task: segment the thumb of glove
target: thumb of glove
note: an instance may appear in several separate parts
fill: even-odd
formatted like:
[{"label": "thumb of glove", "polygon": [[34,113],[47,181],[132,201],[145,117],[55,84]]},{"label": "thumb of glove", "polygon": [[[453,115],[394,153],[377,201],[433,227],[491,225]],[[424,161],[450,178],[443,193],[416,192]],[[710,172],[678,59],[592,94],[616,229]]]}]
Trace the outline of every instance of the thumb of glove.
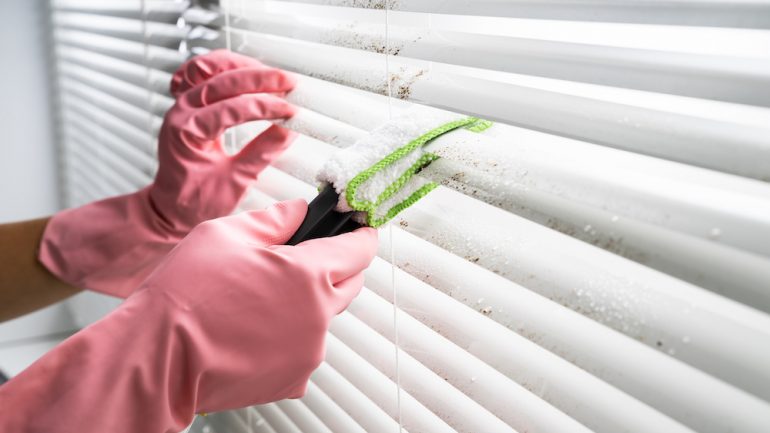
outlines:
[{"label": "thumb of glove", "polygon": [[285,244],[298,229],[306,216],[308,205],[302,198],[277,203],[265,210],[244,212],[236,216],[238,220],[235,224],[239,225],[246,233],[251,243],[260,246],[281,245]]}]

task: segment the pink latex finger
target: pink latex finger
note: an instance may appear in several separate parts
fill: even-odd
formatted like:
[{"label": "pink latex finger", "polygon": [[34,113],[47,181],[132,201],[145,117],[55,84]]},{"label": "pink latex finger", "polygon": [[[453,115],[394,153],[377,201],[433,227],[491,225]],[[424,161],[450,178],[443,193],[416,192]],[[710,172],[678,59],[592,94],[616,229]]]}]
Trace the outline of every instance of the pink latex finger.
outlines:
[{"label": "pink latex finger", "polygon": [[214,140],[224,133],[226,129],[249,121],[283,119],[291,117],[296,112],[296,108],[282,98],[267,94],[245,94],[238,97],[224,100],[196,110],[191,116],[194,127],[187,129],[187,133],[205,140]]},{"label": "pink latex finger", "polygon": [[238,168],[255,176],[280,155],[291,143],[296,138],[297,133],[277,125],[271,125],[269,128],[260,134],[247,144],[233,159]]},{"label": "pink latex finger", "polygon": [[334,290],[330,305],[332,310],[331,312],[336,315],[342,313],[350,304],[353,300],[362,290],[364,283],[364,277],[363,273],[359,273],[349,278],[334,284]]},{"label": "pink latex finger", "polygon": [[364,227],[351,232],[332,237],[307,240],[297,245],[292,253],[302,256],[303,260],[314,263],[317,269],[328,273],[332,282],[336,283],[350,278],[358,274],[368,267],[376,254],[378,245],[378,238],[377,231],[372,228]]},{"label": "pink latex finger", "polygon": [[242,68],[256,68],[265,67],[262,63],[255,59],[223,49],[219,49],[203,55],[194,57],[183,64],[175,73],[172,77],[170,87],[171,94],[176,97],[193,87],[220,73],[231,70]]},{"label": "pink latex finger", "polygon": [[242,223],[246,229],[249,240],[256,246],[264,246],[280,244],[287,242],[300,226],[306,215],[308,206],[306,201],[301,198],[277,203],[263,211],[250,211],[241,213],[237,217]]},{"label": "pink latex finger", "polygon": [[291,91],[297,80],[288,73],[278,69],[260,67],[262,68],[247,67],[223,72],[192,88],[183,95],[184,100],[191,106],[200,107],[212,104],[230,98],[249,93],[273,93],[280,94]]}]

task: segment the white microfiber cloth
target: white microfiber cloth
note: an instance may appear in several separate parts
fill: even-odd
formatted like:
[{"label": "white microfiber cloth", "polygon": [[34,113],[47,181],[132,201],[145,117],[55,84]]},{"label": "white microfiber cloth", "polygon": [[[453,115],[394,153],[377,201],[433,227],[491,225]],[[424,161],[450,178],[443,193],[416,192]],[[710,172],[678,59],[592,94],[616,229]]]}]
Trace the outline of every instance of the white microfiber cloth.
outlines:
[{"label": "white microfiber cloth", "polygon": [[490,122],[455,113],[415,106],[380,126],[351,146],[336,152],[324,165],[316,177],[322,185],[331,184],[340,196],[336,210],[340,212],[356,211],[353,217],[357,222],[374,227],[382,225],[425,195],[438,185],[413,175],[438,157],[424,148],[430,141],[441,135],[461,127],[479,131],[489,126]]}]

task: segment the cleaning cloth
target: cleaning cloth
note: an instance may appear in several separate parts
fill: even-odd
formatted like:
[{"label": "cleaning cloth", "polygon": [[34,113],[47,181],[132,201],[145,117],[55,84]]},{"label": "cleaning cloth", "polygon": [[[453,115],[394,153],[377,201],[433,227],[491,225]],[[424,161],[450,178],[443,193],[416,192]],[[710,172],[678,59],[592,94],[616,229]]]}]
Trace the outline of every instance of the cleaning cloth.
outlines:
[{"label": "cleaning cloth", "polygon": [[339,195],[336,211],[341,212],[355,211],[353,219],[361,224],[373,227],[379,227],[413,204],[438,185],[433,182],[414,175],[439,157],[427,147],[435,138],[459,128],[464,128],[478,132],[490,126],[491,122],[459,114],[419,106],[415,106],[380,126],[351,146],[341,150],[326,162],[317,175],[317,180],[324,186],[331,184]]}]

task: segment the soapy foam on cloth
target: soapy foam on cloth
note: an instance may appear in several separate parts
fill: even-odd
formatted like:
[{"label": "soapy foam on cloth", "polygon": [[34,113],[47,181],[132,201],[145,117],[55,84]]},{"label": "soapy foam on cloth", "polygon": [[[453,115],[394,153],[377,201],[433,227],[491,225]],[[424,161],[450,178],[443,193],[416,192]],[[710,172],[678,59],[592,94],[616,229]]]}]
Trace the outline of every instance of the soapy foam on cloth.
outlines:
[{"label": "soapy foam on cloth", "polygon": [[[323,184],[332,184],[339,196],[339,200],[336,210],[340,212],[348,212],[356,210],[347,200],[348,186],[355,177],[374,166],[390,154],[421,136],[441,126],[471,118],[455,113],[415,106],[380,126],[351,146],[335,153],[324,165],[317,176],[317,180]],[[356,212],[353,217],[359,223],[368,224],[372,221],[383,221],[391,209],[431,182],[416,176],[411,177],[396,193],[377,205],[378,197],[390,187],[421,158],[425,158],[427,153],[424,146],[418,146],[411,152],[378,171],[368,179],[358,185],[354,198],[356,202],[367,202],[377,204],[366,212]]]}]

